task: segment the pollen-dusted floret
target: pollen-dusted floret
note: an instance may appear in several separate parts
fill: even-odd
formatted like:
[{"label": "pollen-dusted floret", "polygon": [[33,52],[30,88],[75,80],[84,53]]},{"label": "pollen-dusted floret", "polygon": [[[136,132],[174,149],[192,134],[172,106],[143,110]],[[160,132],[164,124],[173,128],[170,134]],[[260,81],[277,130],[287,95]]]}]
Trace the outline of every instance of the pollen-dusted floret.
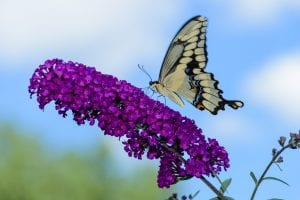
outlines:
[{"label": "pollen-dusted floret", "polygon": [[[227,169],[229,165],[228,155],[223,146],[219,146],[217,141],[213,139],[206,140],[200,128],[195,125],[194,121],[186,117],[181,116],[179,112],[172,110],[165,105],[150,98],[140,89],[123,80],[120,80],[110,75],[103,74],[92,67],[88,67],[80,63],[68,62],[57,59],[47,61],[36,69],[30,80],[29,93],[37,96],[37,100],[41,109],[44,109],[45,105],[54,100],[56,111],[66,118],[68,110],[72,112],[74,120],[80,125],[88,121],[90,125],[97,123],[99,127],[104,131],[104,134],[123,138],[124,149],[129,155],[139,159],[146,153],[147,159],[160,159],[160,168],[158,174],[158,183],[159,187],[168,187],[182,177],[189,176],[199,177],[203,175],[209,175],[220,172],[222,168]],[[178,157],[186,158],[186,162]]]}]

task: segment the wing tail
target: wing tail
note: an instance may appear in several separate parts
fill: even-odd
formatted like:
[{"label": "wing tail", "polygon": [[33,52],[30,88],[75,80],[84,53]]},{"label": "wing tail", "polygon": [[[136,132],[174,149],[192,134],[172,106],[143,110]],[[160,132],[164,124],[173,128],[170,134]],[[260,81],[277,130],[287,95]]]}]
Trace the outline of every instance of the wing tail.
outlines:
[{"label": "wing tail", "polygon": [[195,87],[198,88],[195,98],[192,104],[197,108],[201,110],[204,109],[208,110],[209,112],[213,114],[217,114],[219,110],[225,110],[225,105],[227,105],[234,109],[239,109],[237,108],[243,107],[244,103],[242,101],[236,100],[228,100],[224,99],[222,95],[223,91],[218,87],[218,81],[214,79],[214,78],[213,74],[203,71],[205,70],[200,70],[199,72],[192,75],[190,75],[191,79],[192,82]]},{"label": "wing tail", "polygon": [[241,101],[240,101],[233,100],[229,101],[224,102],[229,106],[234,109],[236,109],[240,108],[244,106],[244,103]]}]

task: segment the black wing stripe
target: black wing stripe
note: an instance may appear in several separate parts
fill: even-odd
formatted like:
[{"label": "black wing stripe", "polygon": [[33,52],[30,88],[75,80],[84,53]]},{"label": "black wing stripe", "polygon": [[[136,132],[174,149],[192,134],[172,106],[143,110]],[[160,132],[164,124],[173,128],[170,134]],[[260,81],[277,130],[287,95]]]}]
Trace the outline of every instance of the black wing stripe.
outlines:
[{"label": "black wing stripe", "polygon": [[[201,54],[205,56],[205,59],[201,59],[204,61],[201,67],[204,68],[207,62],[206,50],[205,49],[206,45],[199,41],[205,40],[205,36],[206,29],[207,23],[206,24],[207,19],[202,16],[196,16],[188,21],[178,32],[172,41],[165,57],[160,71],[159,82],[163,83],[164,79],[174,71],[178,65],[187,62],[181,62],[182,59],[186,57],[195,60],[195,56],[196,52],[200,55]],[[199,37],[204,38],[204,39],[200,39]],[[196,48],[198,50],[195,52]]]},{"label": "black wing stripe", "polygon": [[222,94],[223,92],[218,86],[218,80],[214,79],[214,75],[205,71],[208,60],[207,55],[206,37],[207,19],[202,16],[198,16],[191,19],[183,25],[183,26],[178,32],[172,41],[166,54],[160,71],[159,82],[165,87],[173,89],[173,92],[185,98],[200,110],[206,109],[213,114],[217,114],[218,110],[224,110],[226,104],[235,109],[243,106],[243,102],[232,100],[229,101],[223,98]]}]

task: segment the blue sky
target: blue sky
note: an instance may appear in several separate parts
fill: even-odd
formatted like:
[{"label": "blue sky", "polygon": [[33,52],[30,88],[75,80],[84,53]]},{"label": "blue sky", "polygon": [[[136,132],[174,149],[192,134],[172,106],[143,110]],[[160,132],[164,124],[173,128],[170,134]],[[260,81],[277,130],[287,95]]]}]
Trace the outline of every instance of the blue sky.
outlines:
[{"label": "blue sky", "polygon": [[[57,115],[52,105],[48,106],[44,112],[38,109],[36,101],[30,99],[27,90],[29,79],[35,68],[46,59],[58,57],[67,60],[77,61],[87,65],[96,66],[99,71],[111,74],[128,81],[139,87],[147,87],[149,80],[136,66],[141,63],[155,80],[158,75],[163,57],[173,36],[186,20],[196,15],[205,15],[209,21],[207,35],[208,55],[209,59],[207,70],[213,72],[220,83],[225,98],[244,100],[245,107],[237,111],[230,108],[216,116],[196,110],[190,105],[181,108],[169,101],[166,102],[170,107],[195,120],[198,126],[202,128],[207,137],[216,138],[229,152],[232,166],[222,177],[233,177],[233,182],[228,192],[237,199],[247,199],[253,187],[252,181],[248,174],[251,169],[259,175],[271,156],[271,149],[277,146],[278,137],[300,130],[300,11],[300,2],[296,0],[229,0],[225,2],[218,0],[202,1],[162,0],[143,1],[135,0],[87,0],[44,1],[32,0],[23,1],[17,0],[0,0],[0,88],[2,92],[0,102],[0,121],[14,123],[19,127],[33,132],[44,141],[47,148],[54,154],[62,150],[75,149],[81,151],[89,149],[101,141],[109,142],[115,151],[116,159],[129,167],[152,164],[149,160],[138,161],[126,157],[121,145],[115,138],[103,137],[97,127],[82,126],[78,127],[70,118],[64,119]],[[275,197],[294,199],[300,187],[298,171],[300,164],[300,153],[295,151],[287,151],[284,155],[283,172],[273,168],[270,175],[276,175],[290,183],[291,188],[276,182],[266,182],[258,193],[257,199],[265,199]],[[200,188],[200,199],[206,199],[212,195],[197,179],[180,184],[188,194]]]}]

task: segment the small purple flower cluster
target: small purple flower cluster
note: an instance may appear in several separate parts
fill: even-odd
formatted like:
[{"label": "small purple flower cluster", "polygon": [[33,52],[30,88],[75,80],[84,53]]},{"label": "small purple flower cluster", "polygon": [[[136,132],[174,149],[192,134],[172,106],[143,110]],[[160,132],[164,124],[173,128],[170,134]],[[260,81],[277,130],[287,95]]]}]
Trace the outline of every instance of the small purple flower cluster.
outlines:
[{"label": "small purple flower cluster", "polygon": [[56,110],[64,117],[66,116],[68,111],[71,110],[74,119],[79,125],[84,124],[87,120],[91,126],[96,122],[105,134],[118,137],[123,137],[124,150],[131,156],[141,159],[146,151],[147,159],[160,159],[160,168],[158,174],[158,187],[168,187],[172,184],[176,183],[180,178],[215,174],[229,167],[229,162],[228,155],[224,147],[220,146],[216,140],[212,139],[206,140],[200,128],[197,128],[194,121],[180,115],[180,113],[172,110],[165,105],[150,98],[140,89],[123,80],[119,80],[111,75],[102,74],[92,67],[87,67],[83,64],[71,62],[65,62],[62,60],[55,59],[47,61],[36,69],[30,81],[29,91],[31,96],[36,94],[39,106],[42,110],[49,102],[54,101]]}]

